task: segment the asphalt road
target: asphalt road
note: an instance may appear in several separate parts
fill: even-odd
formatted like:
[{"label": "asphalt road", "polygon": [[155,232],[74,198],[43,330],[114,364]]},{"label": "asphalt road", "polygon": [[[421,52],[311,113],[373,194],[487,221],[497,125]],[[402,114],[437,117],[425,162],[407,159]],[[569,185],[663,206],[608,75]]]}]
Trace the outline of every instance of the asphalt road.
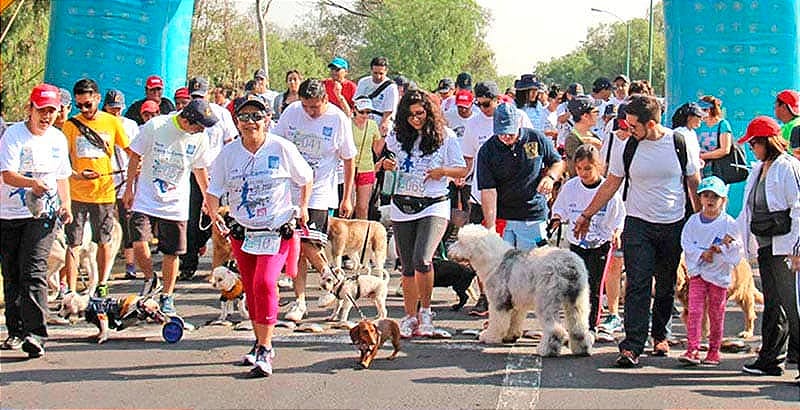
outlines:
[{"label": "asphalt road", "polygon": [[[107,344],[95,345],[85,339],[96,330],[85,322],[72,326],[53,326],[44,359],[28,360],[24,352],[0,352],[1,408],[192,408],[215,409],[244,408],[487,408],[800,408],[800,388],[795,382],[796,364],[783,377],[755,377],[742,374],[739,368],[754,357],[753,353],[724,354],[720,367],[685,368],[674,358],[683,351],[678,344],[669,358],[641,357],[641,368],[625,370],[612,367],[616,351],[615,344],[597,344],[592,357],[571,357],[565,347],[560,358],[541,358],[535,355],[536,339],[522,339],[514,345],[485,346],[460,331],[480,328],[482,320],[447,309],[456,297],[448,288],[434,290],[435,324],[455,335],[451,340],[404,340],[401,353],[395,361],[384,360],[392,351],[387,343],[370,369],[362,370],[356,365],[357,354],[345,330],[330,329],[323,319],[328,312],[316,307],[315,300],[321,293],[316,287],[316,274],[310,275],[310,321],[326,327],[322,334],[303,333],[277,328],[275,341],[276,355],[274,376],[264,379],[244,379],[247,369],[231,365],[251,346],[252,332],[227,326],[205,326],[219,314],[218,295],[205,280],[209,272],[203,269],[192,282],[179,282],[176,300],[179,312],[198,329],[188,331],[179,343],[170,345],[161,340],[159,325],[145,324],[112,334]],[[729,305],[725,334],[731,336],[740,330],[742,316],[737,306]],[[139,281],[116,280],[112,286],[112,295],[138,292]],[[402,317],[402,298],[389,296],[389,317]],[[683,336],[683,325],[675,324],[674,331],[677,337]],[[538,328],[531,315],[525,328]],[[752,347],[758,347],[759,337],[747,341]],[[282,290],[281,297],[287,301],[292,292]],[[366,315],[374,314],[374,307],[364,306]]]}]

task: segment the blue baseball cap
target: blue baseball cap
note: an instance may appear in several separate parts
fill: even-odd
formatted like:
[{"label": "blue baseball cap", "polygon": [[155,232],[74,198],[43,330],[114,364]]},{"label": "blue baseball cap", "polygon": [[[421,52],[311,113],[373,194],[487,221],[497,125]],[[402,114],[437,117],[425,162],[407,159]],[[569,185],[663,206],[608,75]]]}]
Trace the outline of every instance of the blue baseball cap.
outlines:
[{"label": "blue baseball cap", "polygon": [[514,104],[510,103],[503,103],[498,105],[494,112],[493,121],[493,131],[494,135],[509,134],[517,134],[519,127],[519,112]]},{"label": "blue baseball cap", "polygon": [[347,60],[341,57],[336,56],[338,57],[334,57],[327,67],[330,68],[336,68],[340,69],[349,70],[349,64]]},{"label": "blue baseball cap", "polygon": [[714,176],[710,176],[702,179],[698,186],[697,191],[698,195],[703,192],[710,191],[714,193],[720,197],[727,198],[728,192],[728,187],[722,179],[718,177]]}]

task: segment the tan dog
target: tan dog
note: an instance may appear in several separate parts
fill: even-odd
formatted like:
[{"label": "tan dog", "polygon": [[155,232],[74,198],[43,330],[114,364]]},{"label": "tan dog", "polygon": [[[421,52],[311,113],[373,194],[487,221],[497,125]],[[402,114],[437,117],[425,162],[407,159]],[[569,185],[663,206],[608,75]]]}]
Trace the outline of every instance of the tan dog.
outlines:
[{"label": "tan dog", "polygon": [[[363,220],[350,220],[332,217],[329,219],[328,234],[328,242],[326,246],[326,257],[339,269],[342,265],[342,256],[347,255],[354,263],[359,264],[362,260],[361,256],[362,248],[364,251],[363,260],[366,266],[357,266],[356,271],[364,269],[371,274],[375,270],[383,270],[386,261],[387,245],[387,233],[385,227],[378,222]],[[371,261],[373,267],[368,266]]]},{"label": "tan dog", "polygon": [[[745,318],[744,323],[744,330],[738,333],[737,337],[744,338],[748,338],[752,337],[756,318],[755,303],[764,304],[763,294],[756,288],[753,277],[753,273],[746,258],[742,258],[732,271],[732,280],[727,292],[728,300],[733,300],[737,303],[744,313]],[[677,274],[675,298],[679,300],[683,306],[683,310],[681,314],[681,319],[686,325],[688,314],[688,273],[686,264],[682,254]],[[708,314],[705,310],[703,322],[703,335],[708,336]]]},{"label": "tan dog", "polygon": [[[213,246],[212,265],[212,269],[223,265],[229,260],[233,259],[231,245],[229,238],[221,235],[216,229],[212,229],[212,242]],[[218,214],[224,217],[227,221],[229,217],[229,206],[223,206],[218,208]]]},{"label": "tan dog", "polygon": [[359,362],[364,368],[368,368],[373,360],[377,355],[379,349],[390,337],[394,349],[393,353],[387,358],[392,361],[400,351],[400,331],[398,323],[391,319],[381,319],[373,322],[365,319],[350,329],[350,336],[352,341],[358,348],[360,352],[360,357]]}]

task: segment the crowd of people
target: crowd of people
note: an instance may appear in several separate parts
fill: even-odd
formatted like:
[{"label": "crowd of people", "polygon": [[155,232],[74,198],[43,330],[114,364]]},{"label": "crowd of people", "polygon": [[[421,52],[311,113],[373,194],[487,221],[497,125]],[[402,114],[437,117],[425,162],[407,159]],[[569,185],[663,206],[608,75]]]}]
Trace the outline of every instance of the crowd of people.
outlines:
[{"label": "crowd of people", "polygon": [[[348,60],[337,56],[329,63],[330,78],[306,80],[298,70],[287,71],[285,92],[270,91],[264,70],[257,70],[238,97],[211,86],[205,77],[193,77],[170,98],[163,96],[164,80],[154,75],[145,80],[145,97],[127,106],[120,90],[102,90],[93,79],[78,79],[71,92],[45,83],[32,88],[27,119],[2,129],[0,136],[0,214],[2,267],[8,334],[1,348],[25,350],[31,358],[43,355],[48,323],[46,262],[59,225],[63,223],[68,251],[59,295],[77,291],[78,266],[74,256],[87,233],[97,245],[98,283],[88,293],[106,298],[113,259],[111,237],[116,222],[122,226],[127,279],[143,277],[141,295],[157,295],[163,313],[177,316],[174,294],[178,278],[191,279],[210,234],[204,225],[229,237],[243,283],[255,341],[241,361],[255,377],[270,375],[276,353],[271,340],[279,315],[277,282],[282,272],[292,279],[295,296],[283,319],[299,322],[307,316],[306,287],[309,264],[323,279],[333,274],[324,254],[329,217],[376,219],[376,207],[388,203],[399,255],[404,316],[400,320],[401,337],[432,337],[436,331],[431,306],[436,252],[453,228],[452,209],[466,213],[469,221],[493,229],[515,248],[527,251],[547,244],[556,227],[564,224],[569,248],[583,259],[589,272],[591,311],[588,324],[598,343],[615,341],[614,332],[624,331],[615,365],[634,368],[649,343],[654,355],[669,355],[677,267],[683,254],[689,274],[688,350],[677,358],[686,364],[718,365],[727,290],[732,269],[743,257],[756,256],[764,295],[763,342],[757,359],[742,369],[749,374],[781,375],[785,361],[797,363],[800,347],[797,286],[800,262],[800,95],[792,89],[776,94],[774,116],[753,118],[742,138],[735,139],[719,98],[708,95],[680,106],[672,117],[672,128],[662,125],[665,108],[646,81],[632,81],[625,75],[595,80],[588,95],[579,83],[546,86],[533,74],[524,74],[505,92],[492,80],[476,82],[465,72],[442,80],[430,93],[403,76],[391,80],[387,58],[373,58],[368,76],[350,81]],[[717,171],[738,145],[748,143],[756,160],[747,176],[743,210],[736,220],[726,213],[729,181]],[[698,354],[704,305],[710,320],[709,351],[702,360]],[[489,305],[483,293],[469,313],[485,317]],[[152,243],[163,256],[160,276],[153,270]],[[626,271],[624,320],[619,305],[622,270]],[[221,205],[228,205],[233,223],[217,213]],[[605,313],[601,295],[608,295]]]}]

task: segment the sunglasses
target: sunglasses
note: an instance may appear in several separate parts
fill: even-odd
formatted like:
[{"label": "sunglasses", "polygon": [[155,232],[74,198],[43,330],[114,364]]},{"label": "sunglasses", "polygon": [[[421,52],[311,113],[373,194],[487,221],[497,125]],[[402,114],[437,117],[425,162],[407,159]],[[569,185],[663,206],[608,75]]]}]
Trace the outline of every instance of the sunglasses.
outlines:
[{"label": "sunglasses", "polygon": [[421,118],[426,116],[427,114],[425,110],[419,110],[421,111],[411,112],[410,111],[410,116],[417,118]]},{"label": "sunglasses", "polygon": [[88,109],[92,108],[94,103],[90,101],[89,102],[83,103],[76,103],[75,106],[77,108],[80,110],[86,108],[84,109]]},{"label": "sunglasses", "polygon": [[266,118],[265,114],[261,112],[253,112],[249,113],[243,113],[237,114],[237,119],[242,122],[257,122],[262,120]]},{"label": "sunglasses", "polygon": [[488,108],[491,106],[492,102],[491,101],[477,102],[477,100],[474,104],[477,106],[481,108]]},{"label": "sunglasses", "polygon": [[359,110],[361,111],[356,111],[357,114],[367,115],[371,114],[371,110]]}]

